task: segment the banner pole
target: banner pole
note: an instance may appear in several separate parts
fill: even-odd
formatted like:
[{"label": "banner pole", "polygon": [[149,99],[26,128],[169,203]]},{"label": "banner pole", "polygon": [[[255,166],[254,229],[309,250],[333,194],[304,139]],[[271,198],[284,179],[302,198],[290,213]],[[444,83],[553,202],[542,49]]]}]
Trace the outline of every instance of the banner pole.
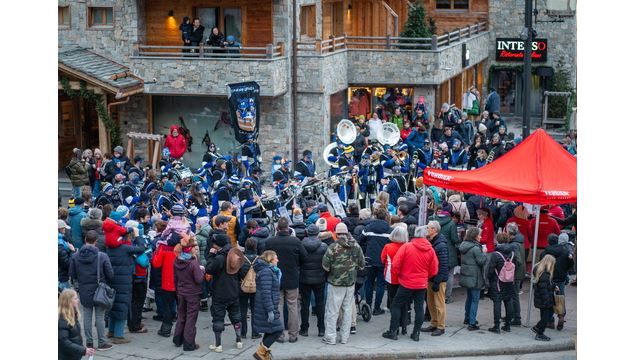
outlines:
[{"label": "banner pole", "polygon": [[534,205],[534,212],[536,215],[536,223],[535,228],[533,248],[532,261],[530,283],[529,293],[529,297],[527,305],[527,316],[526,327],[530,327],[530,321],[532,304],[533,294],[533,285],[534,275],[533,270],[535,265],[537,245],[538,234],[540,219],[540,205]]}]

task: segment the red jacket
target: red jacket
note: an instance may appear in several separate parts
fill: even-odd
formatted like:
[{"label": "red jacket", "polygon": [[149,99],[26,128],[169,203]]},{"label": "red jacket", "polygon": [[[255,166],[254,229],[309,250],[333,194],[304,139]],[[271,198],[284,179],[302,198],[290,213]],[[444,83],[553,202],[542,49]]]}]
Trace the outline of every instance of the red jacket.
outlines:
[{"label": "red jacket", "polygon": [[[331,231],[331,232],[335,233],[335,228],[341,221],[342,220],[332,215],[328,211],[326,212],[320,213],[319,217],[321,218],[325,218],[327,222],[327,231]],[[349,232],[353,230],[348,228]]]},{"label": "red jacket", "polygon": [[506,225],[512,222],[516,223],[518,225],[519,231],[525,238],[524,241],[524,245],[525,249],[529,249],[534,238],[534,228],[530,225],[530,221],[525,219],[520,218],[513,216],[507,220]]},{"label": "red jacket", "polygon": [[402,141],[405,141],[406,139],[413,130],[412,128],[405,129],[405,128],[401,130],[400,135]]},{"label": "red jacket", "polygon": [[494,226],[492,220],[488,218],[484,222],[482,226],[482,231],[480,243],[487,245],[487,253],[495,251],[494,238]]},{"label": "red jacket", "polygon": [[435,252],[432,246],[428,240],[424,238],[413,238],[411,242],[403,244],[396,253],[392,266],[394,272],[398,275],[400,285],[408,289],[415,290],[426,289],[429,279],[437,274],[439,262]]},{"label": "red jacket", "polygon": [[170,134],[166,137],[165,142],[165,146],[169,149],[171,157],[177,159],[181,158],[184,154],[187,148],[187,143],[183,135],[179,133],[179,135],[175,137],[171,134],[174,130],[178,130],[179,127],[176,125],[172,125],[170,128]]},{"label": "red jacket", "polygon": [[157,268],[161,268],[161,273],[162,277],[161,282],[161,289],[165,291],[176,291],[174,275],[174,262],[176,258],[176,254],[174,252],[174,247],[168,246],[164,244],[160,244],[155,254],[152,259],[152,267]]},{"label": "red jacket", "polygon": [[548,214],[553,217],[556,217],[562,220],[564,220],[564,216],[565,217],[563,209],[558,205],[555,205],[550,208],[549,209]]},{"label": "red jacket", "polygon": [[401,247],[404,243],[391,242],[391,243],[385,245],[381,253],[380,258],[383,265],[384,263],[384,276],[387,283],[395,285],[399,285],[399,280],[398,275],[395,271],[393,265],[394,259],[396,254]]},{"label": "red jacket", "polygon": [[119,224],[113,220],[108,217],[103,223],[102,228],[104,233],[105,245],[111,248],[117,247],[120,245],[118,241],[119,238],[126,235],[128,233],[127,229]]},{"label": "red jacket", "polygon": [[[547,214],[540,214],[540,220],[538,233],[537,248],[543,249],[548,246],[548,235],[552,233],[558,235],[560,234],[560,228],[556,220],[552,218]],[[535,229],[536,222],[535,218],[530,221],[530,225],[532,229]]]}]

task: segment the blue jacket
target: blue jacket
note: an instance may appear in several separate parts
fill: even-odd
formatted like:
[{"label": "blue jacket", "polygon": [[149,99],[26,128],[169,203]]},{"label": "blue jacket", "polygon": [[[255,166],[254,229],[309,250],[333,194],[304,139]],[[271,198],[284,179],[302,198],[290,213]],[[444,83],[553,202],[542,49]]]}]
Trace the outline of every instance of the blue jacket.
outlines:
[{"label": "blue jacket", "polygon": [[366,258],[369,258],[369,265],[377,267],[383,267],[380,256],[385,245],[389,243],[389,236],[392,230],[388,222],[378,219],[372,219],[364,228],[360,237],[360,245],[364,251]]},{"label": "blue jacket", "polygon": [[81,220],[87,216],[87,214],[81,206],[76,206],[71,208],[69,212],[69,219],[71,230],[71,241],[74,246],[78,249],[82,246],[84,242],[82,237]]},{"label": "blue jacket", "polygon": [[308,213],[305,222],[305,224],[307,227],[312,224],[315,224],[316,222],[319,218],[319,214],[317,208],[317,207],[313,209],[313,210],[309,215]]},{"label": "blue jacket", "polygon": [[424,134],[419,134],[418,131],[413,130],[408,136],[405,141],[409,148],[410,148],[411,152],[415,149],[423,148],[424,144],[424,140],[428,138],[428,133],[426,132],[422,133]]},{"label": "blue jacket", "polygon": [[132,292],[133,276],[135,269],[135,261],[133,255],[137,255],[143,253],[145,249],[142,245],[142,237],[137,237],[132,245],[123,244],[114,248],[107,247],[107,253],[110,259],[114,274],[111,285],[116,292],[114,305],[110,311],[111,318],[119,320],[127,320],[132,299]]},{"label": "blue jacket", "polygon": [[446,282],[448,280],[449,270],[448,264],[449,258],[448,252],[447,241],[442,234],[438,234],[431,242],[439,262],[437,275],[430,279],[434,283],[438,284],[442,282]]},{"label": "blue jacket", "polygon": [[[258,258],[254,266],[256,273],[256,285],[255,302],[253,315],[253,331],[260,333],[269,334],[285,330],[280,318],[279,308],[280,294],[280,283],[278,275],[273,269],[273,266]],[[274,319],[270,324],[268,321],[268,312],[274,312]]]},{"label": "blue jacket", "polygon": [[85,307],[89,308],[94,306],[93,300],[95,292],[97,288],[97,262],[99,253],[100,278],[103,282],[108,284],[113,280],[114,274],[113,269],[108,256],[104,253],[100,253],[96,246],[88,245],[84,245],[78,252],[73,255],[71,259],[69,272],[70,278],[77,282],[79,290],[79,296],[81,304]]},{"label": "blue jacket", "polygon": [[494,91],[494,92],[490,93],[486,101],[485,110],[489,112],[491,114],[494,112],[500,111],[500,97],[498,93]]}]

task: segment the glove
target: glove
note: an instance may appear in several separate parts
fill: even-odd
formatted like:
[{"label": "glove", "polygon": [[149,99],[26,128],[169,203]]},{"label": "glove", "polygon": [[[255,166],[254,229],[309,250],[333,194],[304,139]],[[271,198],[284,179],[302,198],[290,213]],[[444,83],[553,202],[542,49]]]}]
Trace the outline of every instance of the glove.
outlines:
[{"label": "glove", "polygon": [[438,292],[439,290],[439,284],[437,283],[433,283],[432,288],[433,292]]},{"label": "glove", "polygon": [[274,319],[274,313],[273,311],[269,311],[268,314],[268,323],[272,323]]}]

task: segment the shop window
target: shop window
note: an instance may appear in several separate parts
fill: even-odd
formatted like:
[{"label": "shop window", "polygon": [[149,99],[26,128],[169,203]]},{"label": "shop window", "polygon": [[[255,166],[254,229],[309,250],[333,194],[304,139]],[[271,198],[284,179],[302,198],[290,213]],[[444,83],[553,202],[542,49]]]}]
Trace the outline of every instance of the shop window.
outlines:
[{"label": "shop window", "polygon": [[436,9],[445,10],[468,10],[469,8],[469,0],[436,0]]},{"label": "shop window", "polygon": [[113,7],[89,7],[88,16],[88,23],[89,27],[113,27]]},{"label": "shop window", "polygon": [[62,28],[66,28],[70,27],[70,7],[68,6],[58,6],[58,26]]},{"label": "shop window", "polygon": [[311,38],[315,38],[316,34],[316,5],[310,5],[308,6],[302,6],[300,14],[300,36],[306,36]]}]

